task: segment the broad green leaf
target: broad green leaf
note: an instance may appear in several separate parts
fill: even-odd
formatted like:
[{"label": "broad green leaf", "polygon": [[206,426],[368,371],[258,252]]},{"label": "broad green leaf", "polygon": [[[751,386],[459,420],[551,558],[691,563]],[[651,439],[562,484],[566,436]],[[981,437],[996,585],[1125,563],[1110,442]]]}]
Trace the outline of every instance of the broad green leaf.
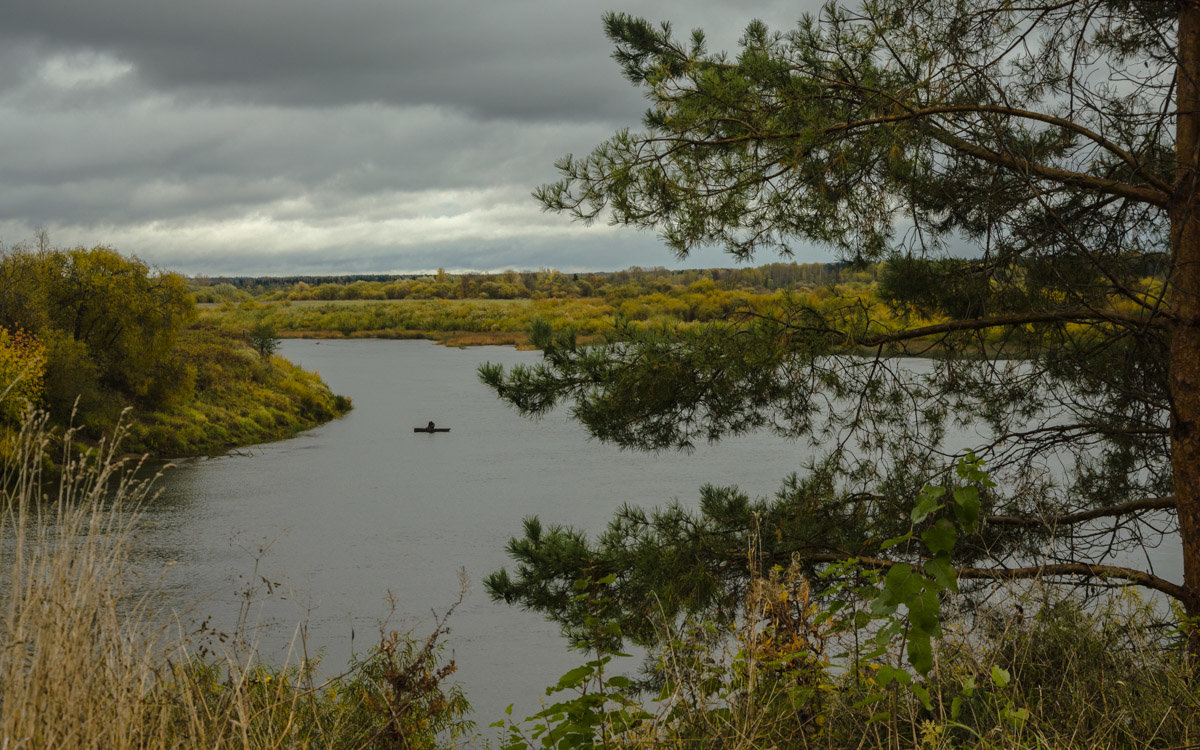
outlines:
[{"label": "broad green leaf", "polygon": [[931,590],[925,590],[908,602],[909,619],[914,631],[918,631],[931,636],[940,636],[940,604],[937,593]]},{"label": "broad green leaf", "polygon": [[1010,683],[1011,679],[1010,673],[997,665],[993,665],[991,669],[991,677],[994,684],[999,688],[1004,688]]},{"label": "broad green leaf", "polygon": [[922,532],[921,537],[928,549],[935,555],[942,553],[950,554],[956,542],[957,533],[953,523],[946,519],[939,519],[934,525]]},{"label": "broad green leaf", "polygon": [[975,487],[963,487],[955,490],[954,494],[955,500],[954,510],[957,518],[963,526],[969,529],[974,527],[978,517],[980,506],[978,491]]},{"label": "broad green leaf", "polygon": [[883,592],[888,603],[903,603],[920,591],[924,587],[925,579],[906,563],[897,563],[890,568],[883,582]]},{"label": "broad green leaf", "polygon": [[[885,594],[881,592],[881,595],[872,601],[870,607],[870,613],[878,617],[887,617],[894,613],[898,607],[898,603],[891,602]],[[869,621],[869,617],[861,623],[864,625]],[[865,612],[860,612],[859,615],[865,615]]]},{"label": "broad green leaf", "polygon": [[1002,713],[1006,720],[1016,728],[1019,729],[1025,725],[1031,713],[1025,708],[1013,708],[1011,702]]},{"label": "broad green leaf", "polygon": [[924,632],[914,630],[909,633],[907,644],[907,651],[908,661],[919,674],[926,675],[933,667],[933,654],[930,636]]},{"label": "broad green leaf", "polygon": [[917,684],[913,684],[910,689],[921,700],[922,704],[926,710],[932,710],[930,696],[927,690],[923,685]]},{"label": "broad green leaf", "polygon": [[881,665],[875,674],[875,679],[877,684],[881,689],[886,687],[895,679],[897,670],[889,665]]},{"label": "broad green leaf", "polygon": [[950,561],[949,556],[943,554],[926,561],[923,566],[924,570],[936,583],[942,589],[958,593],[957,573]]},{"label": "broad green leaf", "polygon": [[909,540],[913,538],[913,533],[911,531],[906,534],[888,539],[881,543],[880,550],[885,550]]},{"label": "broad green leaf", "polygon": [[594,667],[587,665],[583,665],[570,670],[561,676],[557,684],[558,689],[568,689],[576,687],[590,677],[594,671]]},{"label": "broad green leaf", "polygon": [[919,523],[940,507],[941,503],[941,499],[945,493],[945,488],[936,486],[925,486],[918,496],[916,505],[911,513],[911,518],[913,523]]},{"label": "broad green leaf", "polygon": [[973,504],[977,507],[979,503],[979,493],[976,487],[968,485],[956,488],[953,493],[954,502],[959,505]]}]

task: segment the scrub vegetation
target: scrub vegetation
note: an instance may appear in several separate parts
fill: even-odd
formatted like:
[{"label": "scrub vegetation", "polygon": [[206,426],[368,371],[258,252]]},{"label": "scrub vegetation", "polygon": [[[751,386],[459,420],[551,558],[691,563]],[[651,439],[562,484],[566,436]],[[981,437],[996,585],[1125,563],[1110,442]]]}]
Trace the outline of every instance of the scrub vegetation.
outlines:
[{"label": "scrub vegetation", "polygon": [[[898,327],[933,326],[951,319],[945,312],[928,309],[927,301],[942,291],[941,277],[953,276],[967,267],[953,262],[923,265],[904,259],[874,263],[779,263],[747,268],[674,271],[662,268],[633,268],[614,273],[564,274],[553,271],[497,274],[492,276],[440,274],[448,297],[383,299],[364,290],[431,283],[436,276],[387,282],[315,277],[308,282],[289,279],[235,278],[214,285],[210,279],[191,279],[191,288],[197,299],[208,299],[216,288],[230,289],[226,302],[200,305],[202,322],[232,335],[264,329],[275,336],[319,338],[426,338],[451,346],[496,345],[535,346],[529,335],[536,322],[550,322],[558,330],[571,330],[581,342],[597,342],[620,332],[649,331],[672,334],[703,329],[704,325],[793,316],[797,310],[846,327],[853,322],[858,328],[845,342],[844,350],[874,354],[878,347],[869,341]],[[1021,352],[1030,342],[1054,344],[1045,331],[1029,324],[980,332],[968,346],[978,352]],[[927,356],[942,352],[945,330],[933,330],[929,335],[885,342],[885,353]],[[1156,265],[1146,262],[1143,275],[1131,281],[1131,288],[1148,299],[1162,290],[1163,279]],[[480,291],[492,283],[485,279],[510,279],[513,297],[493,298]],[[1114,314],[1130,314],[1137,305],[1116,293],[1102,302]],[[963,306],[979,292],[966,285],[951,291]],[[1064,329],[1077,336],[1091,336],[1089,326],[1068,323]],[[312,298],[312,288],[327,289],[322,299]]]},{"label": "scrub vegetation", "polygon": [[834,264],[781,263],[754,268],[671,271],[663,268],[634,268],[612,273],[566,274],[551,270],[523,273],[513,271],[492,275],[444,273],[416,278],[237,278],[220,281],[192,279],[192,290],[198,300],[212,300],[200,309],[205,321],[232,332],[266,324],[284,336],[336,337],[428,338],[450,345],[499,344],[529,345],[528,332],[534,321],[547,320],[572,329],[587,340],[601,337],[619,321],[641,327],[709,322],[743,314],[777,302],[786,293],[846,303],[870,294],[878,267],[849,268]]},{"label": "scrub vegetation", "polygon": [[181,332],[175,348],[183,364],[196,372],[191,398],[165,408],[135,408],[126,446],[131,452],[173,457],[201,454],[219,454],[231,448],[286,438],[344,414],[351,406],[348,398],[333,394],[317,373],[308,372],[276,354],[264,355],[239,335],[200,326]]}]

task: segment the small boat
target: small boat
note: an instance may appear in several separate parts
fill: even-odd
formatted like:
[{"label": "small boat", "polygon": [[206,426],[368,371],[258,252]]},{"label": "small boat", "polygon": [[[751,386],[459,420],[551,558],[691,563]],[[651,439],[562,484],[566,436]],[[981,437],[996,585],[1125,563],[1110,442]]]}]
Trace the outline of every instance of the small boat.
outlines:
[{"label": "small boat", "polygon": [[435,427],[430,427],[417,427],[413,428],[414,433],[422,433],[449,432],[451,428]]}]

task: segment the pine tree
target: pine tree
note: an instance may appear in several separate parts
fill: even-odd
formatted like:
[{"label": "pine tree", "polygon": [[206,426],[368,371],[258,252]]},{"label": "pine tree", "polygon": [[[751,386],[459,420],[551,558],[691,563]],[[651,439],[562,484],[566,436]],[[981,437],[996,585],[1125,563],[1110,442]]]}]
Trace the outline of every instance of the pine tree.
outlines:
[{"label": "pine tree", "polygon": [[[510,542],[518,573],[497,572],[487,582],[494,595],[542,609],[570,625],[572,581],[614,574],[628,634],[653,639],[637,622],[651,596],[670,614],[685,609],[721,615],[736,607],[742,545],[756,518],[770,563],[798,555],[813,567],[852,556],[883,563],[912,551],[878,546],[902,525],[918,488],[955,464],[939,447],[957,422],[987,425],[988,437],[961,447],[982,456],[1000,487],[983,494],[981,533],[956,547],[961,578],[988,581],[1037,577],[1080,585],[1138,584],[1178,599],[1188,617],[1200,617],[1200,8],[1196,0],[1070,0],[1016,4],[963,0],[871,0],[855,11],[832,3],[785,34],[751,22],[735,55],[708,52],[702,32],[680,41],[667,25],[610,13],[604,23],[624,73],[651,101],[641,132],[621,131],[585,157],[560,160],[561,180],[536,191],[545,207],[589,221],[599,217],[656,231],[681,258],[700,244],[720,244],[741,260],[763,250],[787,255],[797,239],[830,245],[848,262],[887,260],[879,286],[896,313],[883,320],[858,303],[822,310],[796,303],[706,327],[667,332],[620,327],[600,346],[580,347],[568,332],[536,331],[546,360],[532,368],[482,368],[483,379],[524,412],[536,415],[565,401],[592,435],[627,447],[670,450],[765,426],[827,448],[771,500],[753,502],[732,488],[703,488],[699,511],[622,509],[605,534],[591,542],[576,530],[527,521],[524,537]],[[1107,561],[1113,551],[1163,543],[1183,544],[1184,582]],[[935,354],[924,374],[907,373],[892,355]],[[1189,650],[1200,656],[1200,629],[1191,629]]]}]

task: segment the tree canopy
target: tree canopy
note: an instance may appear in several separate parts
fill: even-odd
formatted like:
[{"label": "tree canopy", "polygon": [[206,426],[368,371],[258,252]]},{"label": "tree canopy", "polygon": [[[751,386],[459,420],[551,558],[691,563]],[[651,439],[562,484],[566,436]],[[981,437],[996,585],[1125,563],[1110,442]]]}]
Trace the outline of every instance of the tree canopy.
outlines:
[{"label": "tree canopy", "polygon": [[189,372],[175,350],[176,338],[184,326],[195,320],[195,306],[182,276],[153,270],[136,258],[127,258],[106,247],[59,250],[17,247],[0,253],[0,325],[36,337],[44,349],[44,403],[59,422],[66,422],[78,397],[83,413],[118,411],[127,402],[153,407],[191,395],[194,372]]},{"label": "tree canopy", "polygon": [[[1177,599],[1189,617],[1200,616],[1200,9],[1194,0],[1074,0],[1022,3],[877,0],[852,9],[832,3],[783,34],[751,21],[735,54],[709,52],[701,31],[680,40],[668,26],[613,12],[604,21],[625,76],[651,100],[640,131],[620,131],[585,157],[567,156],[557,164],[563,178],[535,192],[545,207],[588,221],[598,218],[655,230],[680,258],[700,244],[719,244],[743,260],[762,250],[788,255],[796,239],[825,243],[849,261],[888,261],[879,287],[904,320],[877,320],[851,301],[834,311],[793,303],[685,331],[616,329],[601,346],[579,346],[570,331],[537,331],[545,362],[534,367],[484,367],[480,374],[503,398],[533,416],[564,402],[595,437],[637,449],[686,449],[694,443],[761,427],[814,443],[822,452],[768,500],[752,500],[733,488],[705,487],[697,512],[676,505],[652,513],[625,507],[599,538],[532,520],[508,548],[518,567],[487,580],[492,595],[544,610],[569,627],[578,623],[573,583],[613,575],[626,633],[647,641],[654,635],[638,623],[650,601],[667,612],[729,612],[746,570],[735,564],[756,521],[768,564],[795,556],[815,568],[852,557],[882,565],[920,553],[905,544],[882,550],[880,542],[899,533],[920,486],[942,479],[968,450],[985,460],[998,486],[982,492],[979,530],[954,548],[960,579],[985,582],[1035,577],[1088,586],[1136,583]],[[1121,559],[1120,553],[1163,544],[1182,544],[1183,582]],[[922,367],[894,355],[929,355]],[[1191,630],[1190,649],[1200,655],[1200,631]]]}]

